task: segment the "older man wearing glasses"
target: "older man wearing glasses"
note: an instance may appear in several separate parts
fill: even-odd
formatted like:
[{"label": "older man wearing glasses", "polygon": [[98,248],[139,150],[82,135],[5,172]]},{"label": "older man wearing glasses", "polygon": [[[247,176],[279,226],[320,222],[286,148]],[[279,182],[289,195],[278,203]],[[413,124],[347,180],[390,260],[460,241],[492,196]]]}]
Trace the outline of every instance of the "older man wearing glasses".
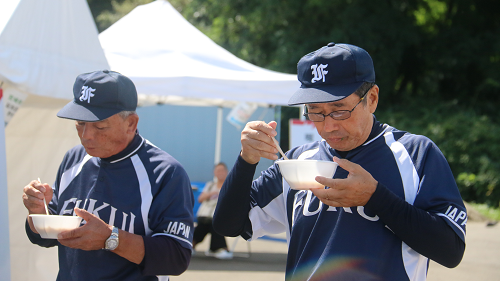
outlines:
[{"label": "older man wearing glasses", "polygon": [[249,122],[241,134],[242,149],[221,190],[213,222],[215,230],[225,236],[241,236],[249,240],[268,234],[286,232],[289,247],[285,280],[426,280],[429,259],[448,267],[455,267],[461,262],[465,247],[465,231],[467,213],[447,161],[436,145],[428,137],[411,134],[381,123],[373,116],[379,101],[379,89],[375,82],[375,74],[371,57],[365,50],[354,45],[329,43],[328,45],[302,57],[298,64],[298,78],[302,85],[289,101],[290,105],[305,104],[308,119],[313,121],[323,140],[293,148],[285,154],[291,159],[310,159],[334,161],[340,165],[333,178],[316,177],[316,181],[326,187],[322,189],[293,190],[284,179],[277,164],[271,165],[258,179],[253,180],[255,168],[261,157],[276,160],[278,152],[271,137],[277,135],[275,122]]}]

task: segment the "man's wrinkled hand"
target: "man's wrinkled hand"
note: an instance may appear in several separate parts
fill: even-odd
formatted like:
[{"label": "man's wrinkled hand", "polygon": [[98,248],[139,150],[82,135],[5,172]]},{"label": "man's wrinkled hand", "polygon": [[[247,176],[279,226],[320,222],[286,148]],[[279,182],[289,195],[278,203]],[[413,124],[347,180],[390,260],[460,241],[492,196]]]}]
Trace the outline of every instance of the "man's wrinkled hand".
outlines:
[{"label": "man's wrinkled hand", "polygon": [[58,235],[58,239],[61,244],[68,247],[78,249],[89,251],[92,250],[98,250],[104,248],[105,241],[111,234],[113,228],[99,218],[83,209],[75,208],[74,210],[76,215],[81,217],[87,222],[82,226],[72,230],[62,232]]},{"label": "man's wrinkled hand", "polygon": [[325,204],[336,207],[345,207],[364,206],[375,192],[378,182],[373,178],[369,172],[364,169],[359,165],[344,159],[340,159],[334,156],[333,160],[339,164],[339,166],[349,173],[346,179],[332,179],[319,176],[316,177],[316,181],[330,188],[327,189],[311,189],[314,195]]},{"label": "man's wrinkled hand", "polygon": [[30,214],[46,214],[45,208],[44,197],[45,197],[46,202],[50,202],[52,198],[53,194],[52,188],[46,183],[43,184],[36,180],[34,180],[24,187],[23,192],[22,199],[23,197],[23,203]]},{"label": "man's wrinkled hand", "polygon": [[254,164],[258,163],[261,157],[276,161],[279,157],[275,154],[279,152],[276,148],[272,138],[277,135],[276,128],[277,124],[274,120],[267,124],[262,121],[254,121],[246,124],[246,125],[241,134],[241,143],[242,145],[241,156],[247,163]]}]

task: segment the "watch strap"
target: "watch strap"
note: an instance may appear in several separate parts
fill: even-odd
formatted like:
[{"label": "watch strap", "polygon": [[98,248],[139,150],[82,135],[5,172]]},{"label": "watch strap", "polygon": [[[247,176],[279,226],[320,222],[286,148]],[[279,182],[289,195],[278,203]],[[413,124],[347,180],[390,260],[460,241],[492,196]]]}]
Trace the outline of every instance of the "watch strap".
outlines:
[{"label": "watch strap", "polygon": [[114,236],[118,237],[119,230],[118,229],[116,226],[113,226],[112,232],[110,236]]}]

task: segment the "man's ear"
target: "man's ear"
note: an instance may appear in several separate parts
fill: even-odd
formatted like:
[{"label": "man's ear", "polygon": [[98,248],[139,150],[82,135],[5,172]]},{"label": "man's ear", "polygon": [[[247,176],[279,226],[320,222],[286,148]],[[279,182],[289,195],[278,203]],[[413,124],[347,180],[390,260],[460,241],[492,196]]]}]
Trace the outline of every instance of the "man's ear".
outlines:
[{"label": "man's ear", "polygon": [[128,128],[127,129],[127,133],[135,134],[138,125],[139,117],[137,114],[133,114],[128,116],[126,121],[127,121]]},{"label": "man's ear", "polygon": [[378,104],[379,98],[379,87],[376,85],[374,85],[369,91],[367,95],[367,105],[369,108],[371,113],[373,114],[376,110]]}]

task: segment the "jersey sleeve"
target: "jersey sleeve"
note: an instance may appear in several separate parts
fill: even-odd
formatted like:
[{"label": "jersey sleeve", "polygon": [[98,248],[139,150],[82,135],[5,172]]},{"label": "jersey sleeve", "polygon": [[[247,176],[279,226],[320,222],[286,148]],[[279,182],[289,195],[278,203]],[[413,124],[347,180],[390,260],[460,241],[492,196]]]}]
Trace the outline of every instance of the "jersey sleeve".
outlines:
[{"label": "jersey sleeve", "polygon": [[452,228],[448,226],[444,219],[434,214],[418,208],[410,204],[403,199],[397,196],[384,186],[379,183],[376,190],[368,202],[365,207],[376,213],[391,231],[414,250],[423,255],[447,267],[451,268],[457,266],[460,262],[463,256],[465,248],[465,244]]},{"label": "jersey sleeve", "polygon": [[253,178],[257,164],[250,164],[245,161],[239,156],[226,178],[221,189],[213,218],[213,227],[216,232],[222,235],[230,237],[235,237],[240,235],[247,240],[252,236],[251,223],[248,217],[248,213],[251,207],[250,202],[250,195]]},{"label": "jersey sleeve", "polygon": [[186,248],[191,249],[194,229],[193,222],[193,213],[194,199],[189,178],[182,166],[175,160],[169,164],[161,178],[161,182],[160,187],[153,196],[152,204],[148,215],[149,223],[152,232],[152,236],[164,235],[172,238]]},{"label": "jersey sleeve", "polygon": [[[153,199],[148,216],[150,228],[152,232],[151,236],[147,234],[143,237],[145,253],[141,267],[143,275],[178,275],[186,270],[190,260],[194,227],[193,226],[193,208],[194,200],[189,179],[185,171],[178,162],[172,162],[164,171],[158,191],[153,195]],[[162,171],[159,167],[156,171]]]},{"label": "jersey sleeve", "polygon": [[192,255],[191,250],[183,247],[173,239],[167,236],[158,235],[154,237],[149,237],[143,236],[143,238],[145,249],[145,255],[140,265],[143,275],[180,275],[187,269]]},{"label": "jersey sleeve", "polygon": [[[378,179],[379,183],[375,192],[365,206],[379,216],[391,231],[415,251],[447,267],[454,267],[460,262],[463,256],[465,245],[465,227],[466,217],[465,208],[449,166],[444,156],[434,143],[426,137],[399,132],[394,135],[398,142],[391,142],[390,133],[386,136],[396,161],[403,184],[404,194],[398,196],[394,193],[395,189],[391,189],[381,184],[382,178]],[[446,218],[446,213],[453,208],[463,211],[462,215],[463,219],[459,223],[450,218]]]},{"label": "jersey sleeve", "polygon": [[251,192],[251,209],[249,213],[249,217],[252,224],[252,240],[261,237],[266,234],[276,234],[285,232],[287,229],[287,216],[285,198],[283,191],[283,179],[277,164],[275,163],[266,170],[262,172],[260,177],[253,181]]},{"label": "jersey sleeve", "polygon": [[430,141],[426,145],[425,153],[420,153],[414,158],[417,163],[425,163],[419,166],[418,172],[420,179],[420,183],[419,190],[415,199],[414,206],[444,218],[446,222],[465,243],[465,238],[467,218],[467,212],[449,165],[444,156],[436,145]]},{"label": "jersey sleeve", "polygon": [[215,231],[225,236],[236,236],[240,235],[247,240],[255,239],[262,236],[267,233],[283,233],[286,229],[286,213],[281,184],[281,175],[275,164],[262,173],[258,179],[252,181],[256,165],[249,164],[239,155],[238,159],[228,175],[224,183],[220,193],[217,206],[215,211],[213,224]]}]

